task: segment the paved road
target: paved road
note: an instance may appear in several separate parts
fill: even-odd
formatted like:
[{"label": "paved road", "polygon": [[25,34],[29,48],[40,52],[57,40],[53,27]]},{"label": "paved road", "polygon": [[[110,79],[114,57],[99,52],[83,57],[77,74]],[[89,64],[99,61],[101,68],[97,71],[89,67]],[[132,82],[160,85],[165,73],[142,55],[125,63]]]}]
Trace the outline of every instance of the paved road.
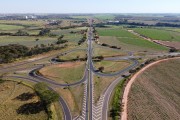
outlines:
[{"label": "paved road", "polygon": [[37,68],[33,70],[29,73],[29,76],[40,80],[41,81],[43,81],[51,84],[56,85],[60,87],[75,86],[80,84],[84,82],[85,82],[86,78],[88,74],[87,68],[85,68],[84,75],[82,79],[77,82],[73,83],[66,84],[62,84],[55,82],[55,81],[40,75],[36,74],[37,71],[43,68],[43,66],[38,68]]}]

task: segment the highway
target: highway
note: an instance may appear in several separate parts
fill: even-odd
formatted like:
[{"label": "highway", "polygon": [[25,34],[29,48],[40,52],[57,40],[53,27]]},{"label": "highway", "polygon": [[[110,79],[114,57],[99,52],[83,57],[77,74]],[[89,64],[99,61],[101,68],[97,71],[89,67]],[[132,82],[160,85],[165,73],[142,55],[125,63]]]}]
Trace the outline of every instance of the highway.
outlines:
[{"label": "highway", "polygon": [[[63,52],[52,55],[47,56],[37,59],[30,61],[26,60],[20,63],[7,65],[6,67],[2,66],[0,66],[0,74],[18,72],[16,71],[30,70],[26,77],[22,76],[19,76],[15,74],[13,75],[6,75],[2,77],[4,78],[19,79],[27,81],[36,82],[45,82],[49,84],[49,89],[53,90],[54,86],[59,87],[75,86],[79,85],[84,84],[84,95],[81,115],[77,116],[73,119],[74,116],[72,115],[68,105],[67,104],[65,100],[61,97],[59,98],[59,102],[63,109],[64,116],[64,120],[98,120],[107,120],[108,116],[108,107],[111,95],[114,89],[119,82],[123,79],[121,75],[125,73],[128,73],[129,70],[139,65],[139,62],[135,59],[138,58],[142,58],[142,56],[133,56],[133,52],[128,52],[128,56],[118,57],[113,57],[105,58],[105,60],[115,61],[120,60],[126,60],[131,62],[132,64],[128,66],[122,70],[112,73],[106,74],[101,72],[97,72],[96,68],[95,68],[92,60],[93,50],[93,43],[92,38],[93,40],[93,35],[92,31],[93,27],[92,22],[89,22],[90,26],[87,33],[88,37],[86,42],[88,46],[87,49],[83,49],[79,47]],[[87,58],[86,65],[83,78],[77,82],[74,83],[62,84],[55,82],[55,81],[45,77],[38,74],[37,73],[39,70],[46,66],[50,66],[53,64],[62,64],[61,62],[57,62],[55,58],[58,55],[66,55],[80,50],[86,50],[87,52]],[[95,105],[94,100],[94,88],[93,77],[94,75],[101,76],[109,77],[114,76],[120,76],[115,80],[106,88],[105,92],[102,93],[97,105]],[[150,57],[154,57],[168,55],[179,55],[180,53],[166,53],[162,54],[154,54],[147,56]],[[40,62],[47,59],[50,62],[46,64],[34,65],[35,63]]]}]

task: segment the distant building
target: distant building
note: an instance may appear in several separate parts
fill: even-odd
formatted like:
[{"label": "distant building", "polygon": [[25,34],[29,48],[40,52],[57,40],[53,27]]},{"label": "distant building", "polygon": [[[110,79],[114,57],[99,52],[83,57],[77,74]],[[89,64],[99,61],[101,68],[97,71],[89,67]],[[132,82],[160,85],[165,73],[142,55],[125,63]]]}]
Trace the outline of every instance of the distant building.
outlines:
[{"label": "distant building", "polygon": [[119,23],[121,21],[108,21],[108,23]]},{"label": "distant building", "polygon": [[25,16],[25,18],[26,20],[31,19],[37,19],[37,17],[32,15],[27,15],[29,16]]}]

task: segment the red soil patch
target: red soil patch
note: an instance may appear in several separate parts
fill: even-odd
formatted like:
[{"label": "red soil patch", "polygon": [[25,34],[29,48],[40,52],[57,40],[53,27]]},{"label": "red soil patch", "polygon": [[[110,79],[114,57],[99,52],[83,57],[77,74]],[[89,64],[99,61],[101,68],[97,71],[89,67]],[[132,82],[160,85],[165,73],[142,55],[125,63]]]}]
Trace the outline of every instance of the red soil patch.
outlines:
[{"label": "red soil patch", "polygon": [[154,40],[154,42],[156,42],[158,44],[163,45],[168,47],[172,47],[180,50],[180,42],[171,41],[173,42],[168,41]]}]

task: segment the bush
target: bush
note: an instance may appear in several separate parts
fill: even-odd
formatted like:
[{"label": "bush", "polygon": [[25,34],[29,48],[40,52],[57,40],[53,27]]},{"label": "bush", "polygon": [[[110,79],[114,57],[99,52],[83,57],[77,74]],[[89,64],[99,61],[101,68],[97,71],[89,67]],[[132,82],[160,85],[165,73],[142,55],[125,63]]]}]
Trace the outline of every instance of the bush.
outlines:
[{"label": "bush", "polygon": [[35,84],[34,88],[39,97],[40,97],[41,101],[42,101],[47,105],[51,104],[53,102],[57,101],[59,98],[59,96],[56,92],[49,90],[47,84],[43,83],[44,82],[40,82],[36,84]]},{"label": "bush", "polygon": [[179,51],[175,48],[172,48],[168,51],[171,52],[176,52]]},{"label": "bush", "polygon": [[59,40],[55,43],[58,44],[63,44],[69,41],[65,40]]},{"label": "bush", "polygon": [[19,31],[15,33],[14,36],[28,36],[30,35],[26,32],[21,30],[17,30]]},{"label": "bush", "polygon": [[44,29],[43,29],[39,32],[39,36],[43,36],[49,34],[50,33],[50,29],[46,28]]}]

